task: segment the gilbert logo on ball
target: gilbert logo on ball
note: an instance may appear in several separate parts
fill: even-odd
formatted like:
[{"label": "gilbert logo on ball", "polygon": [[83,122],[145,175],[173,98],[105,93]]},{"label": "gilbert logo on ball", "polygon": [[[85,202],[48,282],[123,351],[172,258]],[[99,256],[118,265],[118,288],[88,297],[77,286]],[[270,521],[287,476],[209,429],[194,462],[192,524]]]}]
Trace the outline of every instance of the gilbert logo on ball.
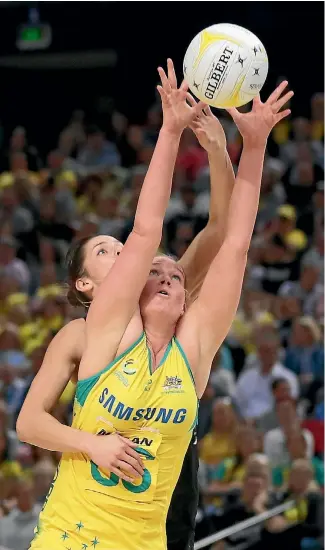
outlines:
[{"label": "gilbert logo on ball", "polygon": [[188,83],[191,91],[196,97],[214,107],[223,108],[242,106],[252,100],[260,91],[265,82],[268,71],[268,60],[266,51],[260,40],[251,32],[239,26],[231,24],[217,24],[203,30],[192,40],[185,54],[183,66],[184,77]]}]

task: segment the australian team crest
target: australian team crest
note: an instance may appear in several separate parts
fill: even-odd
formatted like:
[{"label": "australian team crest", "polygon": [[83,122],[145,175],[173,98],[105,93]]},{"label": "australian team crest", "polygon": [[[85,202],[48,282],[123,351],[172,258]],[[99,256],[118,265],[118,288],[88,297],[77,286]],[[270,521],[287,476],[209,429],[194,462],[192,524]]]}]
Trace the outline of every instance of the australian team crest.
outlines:
[{"label": "australian team crest", "polygon": [[133,375],[136,373],[136,369],[133,366],[135,362],[133,359],[130,359],[124,362],[122,369],[124,374],[129,375]]},{"label": "australian team crest", "polygon": [[170,393],[180,393],[183,391],[182,388],[182,379],[181,379],[177,376],[166,376],[165,383],[164,381],[163,387],[164,391]]}]

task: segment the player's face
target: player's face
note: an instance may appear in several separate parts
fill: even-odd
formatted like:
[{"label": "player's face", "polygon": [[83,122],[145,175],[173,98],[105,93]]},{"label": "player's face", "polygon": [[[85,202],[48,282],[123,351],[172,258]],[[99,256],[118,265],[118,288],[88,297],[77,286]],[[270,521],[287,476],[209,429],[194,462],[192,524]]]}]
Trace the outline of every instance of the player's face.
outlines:
[{"label": "player's face", "polygon": [[[100,285],[114,264],[123,247],[122,243],[112,237],[104,235],[99,235],[89,240],[85,247],[84,258],[84,268],[88,278],[92,283],[94,287]],[[78,286],[78,280],[76,284],[78,290],[80,290]]]},{"label": "player's face", "polygon": [[141,313],[144,315],[150,311],[167,312],[171,319],[175,322],[180,318],[184,311],[185,305],[185,277],[183,271],[173,259],[166,257],[156,257],[153,261],[147,282],[143,290],[140,300]]}]

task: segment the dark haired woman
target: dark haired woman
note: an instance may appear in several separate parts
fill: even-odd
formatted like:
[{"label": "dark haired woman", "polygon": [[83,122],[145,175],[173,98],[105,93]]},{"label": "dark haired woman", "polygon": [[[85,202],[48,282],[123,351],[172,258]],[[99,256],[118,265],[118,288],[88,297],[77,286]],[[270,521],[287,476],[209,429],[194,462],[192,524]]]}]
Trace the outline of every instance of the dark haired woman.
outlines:
[{"label": "dark haired woman", "polygon": [[[145,182],[139,201],[134,229],[122,250],[116,241],[86,243],[84,261],[87,271],[76,280],[76,289],[93,298],[86,321],[86,343],[80,366],[72,428],[61,426],[52,427],[50,436],[33,434],[33,442],[61,449],[65,437],[65,449],[57,476],[45,508],[40,518],[39,531],[32,545],[32,549],[76,548],[101,545],[107,550],[151,549],[160,550],[166,548],[165,523],[168,507],[196,421],[197,397],[201,395],[206,384],[212,359],[228,331],[238,304],[249,246],[257,211],[262,169],[267,138],[273,126],[290,112],[277,113],[293,93],[279,97],[287,84],[283,82],[264,105],[257,98],[252,113],[243,116],[235,110],[230,111],[243,137],[244,149],[230,206],[225,240],[207,274],[198,298],[189,308],[185,308],[184,274],[175,261],[165,257],[153,258],[160,241],[163,213],[166,206],[166,195],[156,182],[151,198],[145,197],[148,187]],[[123,433],[125,440],[130,439],[127,449],[134,447],[143,459],[143,469],[136,478],[130,475],[122,455],[117,466],[112,466],[109,454],[113,442],[97,435]],[[31,433],[31,416],[33,395],[44,388],[39,379],[27,399],[18,426],[20,433],[28,440]],[[106,263],[112,253],[120,255],[99,287],[96,280],[102,262]],[[152,167],[156,166],[160,187],[167,176],[165,163],[156,164],[153,159],[146,180],[152,176]],[[162,75],[164,90],[162,94],[164,110],[176,92]],[[164,162],[171,163],[170,148]]]}]

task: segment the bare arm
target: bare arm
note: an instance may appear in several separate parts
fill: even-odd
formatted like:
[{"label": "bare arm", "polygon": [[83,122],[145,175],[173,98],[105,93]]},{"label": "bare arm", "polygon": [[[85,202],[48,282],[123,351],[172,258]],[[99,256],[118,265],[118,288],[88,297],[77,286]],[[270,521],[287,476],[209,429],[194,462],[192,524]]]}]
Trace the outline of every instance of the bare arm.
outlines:
[{"label": "bare arm", "polygon": [[235,177],[230,159],[226,149],[226,138],[222,126],[216,117],[212,113],[208,107],[200,115],[192,127],[201,145],[208,153],[210,171],[211,187],[209,217],[207,225],[195,238],[179,262],[185,271],[186,279],[186,287],[191,302],[196,299],[211,263],[222,245],[225,235],[230,200],[235,181]]},{"label": "bare arm", "polygon": [[61,424],[51,415],[51,411],[58,401],[63,391],[71,377],[75,367],[74,357],[79,354],[81,338],[85,329],[85,324],[82,318],[71,322],[58,332],[50,344],[47,351],[41,368],[34,380],[29,391],[17,421],[17,431],[19,439],[48,450],[63,452],[77,452],[84,451],[89,434],[71,428]]},{"label": "bare arm", "polygon": [[231,110],[232,115],[243,136],[244,145],[234,189],[231,199],[225,240],[213,262],[204,281],[199,297],[193,306],[199,333],[199,343],[201,359],[205,358],[206,369],[200,368],[196,375],[199,393],[204,389],[207,378],[211,360],[227,334],[232,322],[238,306],[246,264],[248,251],[257,213],[263,164],[267,138],[273,126],[289,112],[277,112],[292,95],[291,91],[280,99],[278,98],[288,83],[283,83],[270,97],[268,101],[263,105],[259,99],[255,99],[252,112],[245,115],[240,114],[237,110]]},{"label": "bare arm", "polygon": [[170,59],[168,65],[170,80],[168,80],[163,70],[159,70],[163,88],[158,88],[161,95],[164,118],[163,125],[140,195],[133,229],[118,259],[101,285],[89,310],[86,323],[87,341],[87,348],[81,363],[81,371],[84,365],[88,372],[101,369],[113,358],[124,332],[136,309],[150,270],[151,263],[161,241],[163,222],[171,191],[172,179],[181,134],[184,128],[195,118],[202,108],[203,104],[188,105],[186,100],[189,96],[185,83],[178,91],[174,70]]}]

